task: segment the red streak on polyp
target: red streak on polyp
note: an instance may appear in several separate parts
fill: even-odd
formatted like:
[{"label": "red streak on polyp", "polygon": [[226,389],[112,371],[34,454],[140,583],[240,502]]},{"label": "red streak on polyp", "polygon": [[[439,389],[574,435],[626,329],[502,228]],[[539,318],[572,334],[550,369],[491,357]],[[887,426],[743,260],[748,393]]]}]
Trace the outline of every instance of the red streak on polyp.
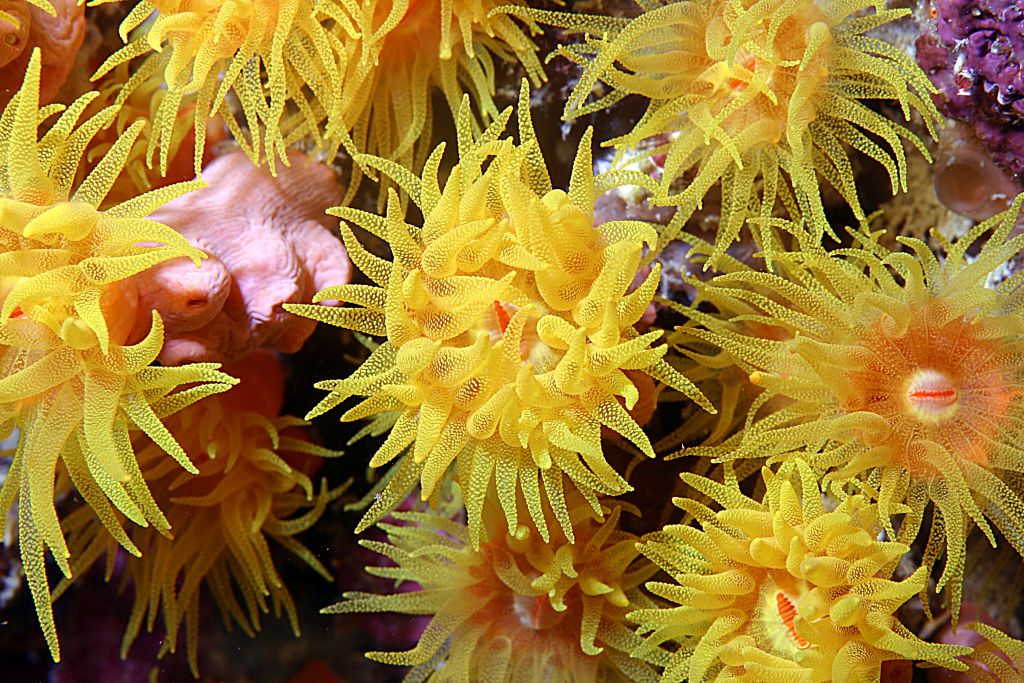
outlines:
[{"label": "red streak on polyp", "polygon": [[928,400],[945,401],[950,404],[956,398],[956,392],[951,389],[947,390],[933,391],[922,390],[911,392],[910,397],[915,400]]},{"label": "red streak on polyp", "polygon": [[[753,72],[757,65],[757,56],[744,50],[737,56],[736,62],[749,71]],[[738,78],[730,78],[727,82],[728,86],[734,90],[743,90],[747,85],[746,81]]]},{"label": "red streak on polyp", "polygon": [[561,621],[564,615],[554,610],[551,606],[547,595],[533,596],[516,595],[513,600],[513,610],[518,619],[519,623],[523,626],[537,631],[547,629],[555,625]]},{"label": "red streak on polyp", "polygon": [[776,593],[777,608],[782,621],[796,642],[797,646],[802,649],[807,647],[811,644],[801,637],[797,632],[794,625],[794,618],[796,615],[796,609],[792,602],[782,592]]},{"label": "red streak on polyp", "polygon": [[511,319],[511,317],[500,302],[494,300],[493,306],[496,313],[500,328],[502,333],[504,333]]},{"label": "red streak on polyp", "polygon": [[951,379],[945,374],[939,371],[925,368],[917,370],[910,380],[907,386],[906,399],[911,410],[921,417],[938,417],[956,405],[958,398],[958,392]]}]

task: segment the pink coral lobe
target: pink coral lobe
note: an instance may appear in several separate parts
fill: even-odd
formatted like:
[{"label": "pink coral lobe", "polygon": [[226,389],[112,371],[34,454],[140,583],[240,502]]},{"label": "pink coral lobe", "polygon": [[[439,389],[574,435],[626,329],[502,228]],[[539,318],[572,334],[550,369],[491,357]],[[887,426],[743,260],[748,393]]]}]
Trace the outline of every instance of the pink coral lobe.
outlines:
[{"label": "pink coral lobe", "polygon": [[159,361],[168,365],[199,361],[230,362],[261,346],[292,354],[300,349],[315,327],[315,322],[286,313],[281,304],[307,302],[319,289],[351,281],[352,265],[336,231],[337,221],[324,212],[341,201],[341,189],[331,169],[296,152],[289,154],[290,166],[280,169],[275,179],[262,167],[254,167],[243,153],[237,152],[215,159],[202,173],[209,186],[171,201],[149,217],[174,228],[210,256],[199,269],[183,258],[166,262],[139,275],[140,307],[138,329],[149,325],[143,318],[156,309],[164,320],[167,333]]}]

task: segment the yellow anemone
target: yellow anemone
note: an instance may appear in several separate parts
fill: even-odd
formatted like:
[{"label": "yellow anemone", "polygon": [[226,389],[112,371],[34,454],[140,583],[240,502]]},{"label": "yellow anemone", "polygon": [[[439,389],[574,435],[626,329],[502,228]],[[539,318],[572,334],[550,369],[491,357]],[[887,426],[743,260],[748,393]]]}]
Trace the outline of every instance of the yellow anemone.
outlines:
[{"label": "yellow anemone", "polygon": [[[260,613],[286,614],[297,638],[300,634],[298,617],[290,592],[277,571],[268,539],[287,549],[330,582],[328,569],[295,537],[318,521],[328,502],[345,489],[329,491],[324,480],[317,492],[301,466],[305,458],[339,455],[286,431],[306,424],[294,418],[279,417],[272,420],[258,413],[240,409],[227,402],[232,392],[186,408],[168,420],[168,430],[177,437],[199,471],[194,476],[180,471],[164,457],[161,447],[150,441],[137,442],[140,468],[172,529],[132,527],[128,534],[139,557],[130,559],[125,567],[133,588],[132,611],[122,644],[122,658],[126,656],[143,623],[150,632],[161,615],[165,632],[159,656],[175,652],[183,621],[188,661],[194,677],[199,678],[198,661],[200,599],[204,585],[211,593],[226,623],[236,623],[251,637],[260,629]],[[90,508],[82,508],[68,516],[65,524],[70,546],[76,550],[75,574],[83,574],[105,554],[109,571],[117,557],[118,545],[104,531]]]},{"label": "yellow anemone", "polygon": [[[338,143],[351,144],[360,152],[376,155],[418,171],[431,148],[434,92],[441,91],[454,119],[465,91],[484,120],[494,120],[499,113],[494,101],[497,75],[504,62],[520,62],[535,87],[545,78],[533,41],[509,16],[489,14],[501,0],[372,0],[361,3],[348,24],[340,21],[333,31],[351,57],[343,66],[343,91],[328,114],[336,123],[328,128],[327,137]],[[541,32],[531,21],[527,27],[530,34]],[[351,133],[351,141],[345,140],[345,132]]]},{"label": "yellow anemone", "polygon": [[[305,0],[141,0],[131,11],[118,29],[125,46],[109,57],[92,76],[95,81],[120,65],[142,57],[142,62],[123,88],[116,104],[120,105],[155,74],[161,74],[168,90],[157,106],[147,156],[159,148],[161,170],[164,174],[176,138],[177,123],[185,98],[195,97],[193,124],[196,136],[194,163],[197,175],[201,171],[207,120],[214,112],[221,115],[244,152],[257,164],[265,157],[273,173],[277,159],[287,164],[285,130],[297,130],[299,135],[315,134],[320,121],[316,108],[330,109],[340,93],[344,54],[323,24],[344,11],[341,2]],[[236,99],[242,113],[240,122],[231,109],[230,98]],[[139,28],[137,37],[128,35]]]},{"label": "yellow anemone", "polygon": [[[1018,554],[1024,555],[1024,501],[1012,485],[1024,466],[1021,442],[1024,419],[1024,274],[1006,275],[1005,265],[1024,249],[1024,235],[1013,233],[1024,195],[1008,211],[978,225],[953,244],[933,232],[943,251],[941,260],[920,239],[898,238],[907,251],[895,252],[879,245],[871,234],[858,233],[859,246],[827,254],[819,245],[804,245],[803,251],[776,254],[777,274],[742,270],[693,284],[699,289],[698,307],[683,310],[695,323],[677,329],[675,341],[716,345],[731,355],[763,391],[749,410],[745,428],[719,445],[689,449],[688,454],[722,458],[804,458],[834,486],[874,496],[887,533],[909,544],[916,538],[929,503],[935,503],[922,564],[930,568],[945,555],[945,566],[937,586],[948,587],[954,620],[960,608],[967,533],[977,526],[995,546],[997,529]],[[905,504],[910,507],[897,528],[892,520]]]},{"label": "yellow anemone", "polygon": [[[141,475],[129,437],[130,430],[142,429],[187,471],[196,471],[161,419],[207,395],[226,390],[235,382],[214,364],[196,364],[173,368],[151,367],[163,344],[163,326],[154,312],[148,336],[134,344],[126,338],[135,321],[137,293],[130,277],[164,260],[186,256],[197,262],[205,256],[169,227],[143,218],[160,205],[202,184],[194,181],[144,194],[103,211],[98,210],[123,166],[143,123],[134,123],[78,185],[72,186],[83,153],[94,134],[117,114],[113,106],[77,125],[78,118],[97,93],[86,94],[65,109],[60,105],[38,108],[40,57],[34,52],[23,85],[0,116],[0,400],[0,435],[6,437],[20,429],[18,446],[0,492],[0,513],[17,504],[20,553],[43,631],[55,660],[60,657],[43,556],[48,548],[65,576],[70,576],[69,555],[54,505],[54,494],[73,485],[117,540],[131,549],[111,505],[136,524],[168,528]],[[60,118],[39,138],[39,121],[62,110]]]},{"label": "yellow anemone", "polygon": [[319,415],[353,396],[366,397],[342,416],[345,422],[395,412],[394,428],[369,465],[378,467],[400,458],[396,473],[359,527],[364,528],[400,501],[419,480],[426,500],[454,462],[466,501],[472,539],[479,540],[481,511],[489,482],[494,479],[512,531],[517,527],[516,491],[524,494],[530,516],[544,539],[549,536],[541,501],[547,499],[567,536],[572,534],[562,488],[569,482],[597,507],[596,494],[621,494],[630,487],[605,459],[601,443],[602,427],[615,431],[653,458],[650,441],[626,410],[636,404],[640,392],[625,370],[639,371],[668,384],[712,410],[692,384],[661,359],[667,348],[653,345],[662,332],[639,333],[634,327],[651,301],[661,272],[656,266],[636,289],[631,289],[646,244],[655,240],[651,226],[632,220],[593,225],[593,206],[602,185],[592,177],[589,132],[581,142],[568,193],[553,189],[529,119],[529,91],[524,80],[519,103],[520,145],[500,136],[511,109],[479,136],[474,136],[466,103],[458,120],[459,162],[441,188],[437,177],[444,146],[433,151],[421,178],[385,159],[363,157],[361,162],[379,167],[407,191],[424,215],[423,227],[407,224],[395,191],[390,192],[386,217],[347,208],[332,211],[390,243],[392,262],[369,253],[346,225],[341,230],[352,260],[375,284],[341,286],[321,291],[314,301],[336,299],[350,303],[344,306],[286,305],[287,310],[338,326],[387,337],[352,376],[316,385],[331,392],[306,418]]},{"label": "yellow anemone", "polygon": [[[818,179],[832,185],[861,220],[865,217],[858,200],[848,148],[854,148],[884,166],[894,193],[906,189],[906,161],[901,137],[929,156],[916,134],[867,107],[861,100],[887,100],[898,103],[905,118],[918,111],[932,135],[940,116],[929,95],[936,90],[914,60],[870,31],[910,14],[910,9],[886,9],[882,0],[657,0],[638,3],[646,10],[634,19],[581,15],[526,8],[503,8],[506,12],[588,35],[581,44],[562,47],[562,53],[585,68],[566,105],[565,118],[594,112],[635,93],[651,101],[645,114],[630,132],[606,143],[618,147],[617,162],[633,162],[631,149],[643,144],[642,156],[666,155],[663,174],[653,191],[656,202],[679,206],[677,213],[658,244],[663,245],[676,236],[716,183],[721,183],[721,223],[709,265],[714,266],[738,237],[749,216],[753,239],[768,252],[775,250],[778,238],[769,219],[780,203],[795,218],[802,214],[817,241],[831,232],[823,208]],[[586,102],[601,81],[611,89],[607,94]]]},{"label": "yellow anemone", "polygon": [[645,645],[634,654],[670,641],[679,644],[662,678],[663,682],[825,683],[867,683],[879,680],[881,665],[886,660],[922,660],[961,672],[968,668],[955,658],[970,653],[970,648],[922,642],[896,619],[892,612],[927,585],[928,573],[924,567],[900,582],[888,578],[900,557],[910,550],[905,544],[879,540],[878,508],[862,495],[847,496],[832,512],[825,511],[815,475],[804,461],[783,464],[777,473],[763,469],[766,491],[761,503],[743,495],[728,467],[724,484],[690,474],[681,475],[685,482],[722,506],[717,512],[692,499],[676,499],[676,504],[698,520],[702,528],[675,524],[647,537],[639,548],[671,576],[672,582],[648,582],[647,589],[670,602],[670,606],[636,611],[629,615],[648,636]]},{"label": "yellow anemone", "polygon": [[570,494],[570,515],[576,539],[574,544],[557,530],[545,541],[525,525],[508,534],[494,499],[487,508],[483,543],[475,550],[468,528],[438,513],[393,513],[398,524],[382,524],[389,542],[360,541],[393,562],[395,567],[366,567],[368,573],[398,581],[418,584],[420,590],[382,595],[358,592],[345,593],[345,600],[322,611],[326,613],[389,612],[432,616],[415,648],[405,652],[369,652],[368,658],[389,664],[414,667],[407,680],[452,681],[544,681],[567,683],[578,681],[628,681],[654,683],[658,677],[650,663],[665,664],[667,653],[658,649],[643,659],[630,658],[627,653],[642,643],[623,618],[631,608],[654,606],[638,588],[656,569],[636,551],[636,537],[617,528],[622,509],[614,505],[599,516],[580,495]]}]

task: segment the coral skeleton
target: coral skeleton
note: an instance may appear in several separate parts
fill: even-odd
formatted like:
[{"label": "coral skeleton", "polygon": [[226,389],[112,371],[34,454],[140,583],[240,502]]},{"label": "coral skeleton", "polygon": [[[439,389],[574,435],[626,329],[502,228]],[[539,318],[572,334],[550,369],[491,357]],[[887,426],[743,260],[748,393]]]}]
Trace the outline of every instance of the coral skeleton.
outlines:
[{"label": "coral skeleton", "polygon": [[1024,78],[1019,67],[1024,50],[1020,27],[1024,19],[1024,8],[1011,0],[933,0],[930,4],[935,14],[935,30],[923,33],[916,41],[916,59],[942,94],[939,102],[943,114],[959,121],[987,146],[995,162],[1013,174],[1024,172],[1024,126],[1020,120],[1024,111]]},{"label": "coral skeleton", "polygon": [[0,513],[7,515],[0,550],[0,680],[246,680],[329,683],[353,680],[668,683],[1024,683],[1024,199],[1022,177],[1024,2],[1010,0],[305,0],[0,0]]},{"label": "coral skeleton", "polygon": [[4,107],[20,86],[31,57],[37,48],[41,52],[40,101],[44,103],[52,101],[67,79],[75,63],[76,56],[83,42],[86,28],[84,5],[75,0],[6,0],[0,6],[0,107]]},{"label": "coral skeleton", "polygon": [[332,168],[294,151],[289,153],[289,164],[272,177],[267,168],[253,166],[241,151],[227,154],[211,162],[203,172],[207,186],[165,204],[151,214],[151,218],[171,226],[209,256],[198,270],[187,259],[168,260],[139,275],[140,309],[148,317],[151,310],[157,311],[165,322],[166,335],[159,361],[170,366],[192,361],[234,361],[264,346],[288,353],[297,352],[314,330],[315,322],[284,312],[282,304],[308,301],[318,289],[349,282],[353,268],[337,235],[337,220],[324,212],[341,199],[342,193]]}]

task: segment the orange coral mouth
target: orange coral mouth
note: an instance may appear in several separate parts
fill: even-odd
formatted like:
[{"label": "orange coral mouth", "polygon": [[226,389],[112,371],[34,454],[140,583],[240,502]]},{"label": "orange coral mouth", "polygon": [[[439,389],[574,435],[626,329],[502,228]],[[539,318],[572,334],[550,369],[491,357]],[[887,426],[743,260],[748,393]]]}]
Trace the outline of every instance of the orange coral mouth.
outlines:
[{"label": "orange coral mouth", "polygon": [[494,301],[493,305],[498,321],[501,333],[504,334],[511,320],[511,316],[500,301]]},{"label": "orange coral mouth", "polygon": [[922,421],[932,422],[944,419],[956,412],[959,402],[959,393],[951,377],[940,371],[928,368],[916,369],[909,379],[903,401],[908,411]]},{"label": "orange coral mouth", "polygon": [[[747,87],[749,79],[746,75],[738,75],[744,73],[732,66],[729,70],[730,75],[726,80],[727,87],[734,91],[741,91]],[[757,56],[745,49],[739,51],[735,60],[736,64],[753,74],[757,67],[758,63]]]},{"label": "orange coral mouth", "polygon": [[794,619],[796,615],[796,609],[791,600],[780,591],[776,596],[777,609],[783,624],[787,629],[794,640],[798,648],[803,649],[809,647],[810,643],[800,636],[797,632],[794,625]]},{"label": "orange coral mouth", "polygon": [[870,327],[870,333],[858,341],[880,360],[849,373],[845,410],[874,412],[884,418],[893,429],[879,443],[892,463],[905,467],[913,477],[924,478],[933,476],[939,466],[921,445],[924,441],[936,444],[959,459],[966,459],[983,466],[988,465],[993,443],[1011,423],[1009,412],[1021,393],[1013,379],[1014,368],[996,334],[983,323],[976,324],[966,317],[945,321],[938,299],[926,298],[912,305],[905,330],[895,331],[886,327],[892,322],[886,316]]},{"label": "orange coral mouth", "polygon": [[[437,44],[441,51],[447,53],[447,58],[451,57],[451,45],[439,45],[441,35],[442,12],[439,4],[425,0],[410,0],[404,13],[396,26],[388,33],[389,38],[395,37],[389,42],[394,43],[403,42],[408,49],[419,49],[426,45],[432,46]],[[393,9],[394,3],[380,3],[379,20],[383,21]],[[375,21],[379,18],[375,15]]]}]

